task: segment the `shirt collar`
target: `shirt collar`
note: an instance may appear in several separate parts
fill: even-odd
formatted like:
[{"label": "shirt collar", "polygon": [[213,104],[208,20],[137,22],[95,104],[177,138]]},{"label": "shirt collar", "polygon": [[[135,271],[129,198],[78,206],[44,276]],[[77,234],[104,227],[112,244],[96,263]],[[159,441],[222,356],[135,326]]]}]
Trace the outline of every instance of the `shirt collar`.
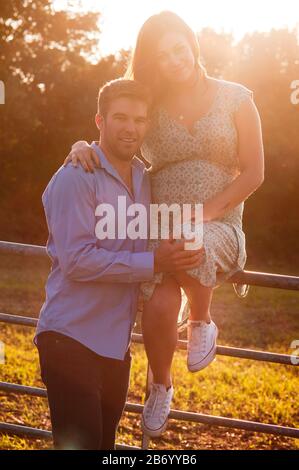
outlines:
[{"label": "shirt collar", "polygon": [[[93,141],[91,145],[91,146],[96,152],[99,158],[101,166],[111,173],[115,173],[116,171],[114,167],[109,161],[100,147],[96,141]],[[134,155],[131,162],[131,165],[137,169],[143,172],[146,168],[144,163],[135,155]]]},{"label": "shirt collar", "polygon": [[[142,185],[143,180],[143,176],[146,172],[146,166],[138,157],[134,155],[132,159],[132,171],[133,185],[135,197],[138,197],[140,189]],[[125,186],[130,194],[134,197],[130,192],[117,171],[114,167],[109,161],[100,147],[97,142],[93,141],[91,146],[97,154],[100,161],[101,167],[105,169],[109,174],[113,176]]]}]

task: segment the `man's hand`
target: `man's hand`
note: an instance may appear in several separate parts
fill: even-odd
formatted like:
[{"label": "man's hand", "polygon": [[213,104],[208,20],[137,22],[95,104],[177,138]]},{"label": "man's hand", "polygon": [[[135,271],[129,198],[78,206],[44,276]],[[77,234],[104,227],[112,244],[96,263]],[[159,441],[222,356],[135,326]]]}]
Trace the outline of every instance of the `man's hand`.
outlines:
[{"label": "man's hand", "polygon": [[[176,242],[172,240],[161,240],[159,247],[154,251],[154,272],[172,272],[174,273],[179,271],[191,269],[199,266],[202,260],[204,249],[202,248],[195,250],[184,250],[185,240],[180,241]],[[193,240],[187,240],[190,242]]]}]

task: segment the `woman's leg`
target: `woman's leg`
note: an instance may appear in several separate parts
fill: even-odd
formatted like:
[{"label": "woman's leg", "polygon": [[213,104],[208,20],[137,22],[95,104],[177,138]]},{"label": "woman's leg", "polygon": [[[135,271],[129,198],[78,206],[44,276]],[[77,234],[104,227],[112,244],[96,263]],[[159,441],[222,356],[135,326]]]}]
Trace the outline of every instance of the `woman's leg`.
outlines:
[{"label": "woman's leg", "polygon": [[142,319],[142,327],[145,349],[153,375],[153,379],[154,383],[164,384],[168,388],[171,384],[171,367],[173,356],[177,343],[177,319],[181,303],[181,293],[179,285],[173,277],[165,274],[162,283],[157,285],[150,300],[144,303]]},{"label": "woman's leg", "polygon": [[190,372],[196,372],[205,368],[212,362],[215,357],[217,348],[216,342],[218,333],[217,327],[210,317],[210,310],[213,288],[209,288],[201,285],[199,281],[185,273],[176,275],[176,279],[184,289],[188,298],[190,305],[190,317],[188,323],[187,335],[188,339],[187,352],[187,365]]},{"label": "woman's leg", "polygon": [[213,292],[213,287],[209,287],[203,286],[200,282],[184,272],[183,273],[175,274],[175,278],[178,283],[184,290],[187,296],[188,300],[190,304],[190,320],[195,321],[201,320],[208,323],[211,321],[210,310],[211,303]]}]

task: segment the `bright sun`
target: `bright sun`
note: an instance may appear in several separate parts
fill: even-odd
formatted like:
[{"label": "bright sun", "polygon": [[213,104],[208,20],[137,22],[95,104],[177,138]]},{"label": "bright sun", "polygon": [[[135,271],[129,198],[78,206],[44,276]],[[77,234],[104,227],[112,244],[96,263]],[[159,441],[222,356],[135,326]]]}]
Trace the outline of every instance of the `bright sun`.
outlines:
[{"label": "bright sun", "polygon": [[[285,27],[292,28],[299,24],[299,18],[297,14],[298,6],[298,0],[274,0],[270,1],[250,0],[204,0],[137,0],[71,0],[73,4],[77,3],[73,10],[89,11],[87,10],[99,11],[102,15],[99,26],[101,33],[100,49],[103,55],[113,53],[122,48],[126,49],[133,46],[139,29],[148,16],[163,10],[171,10],[179,14],[196,32],[205,27],[210,27],[217,31],[231,32],[237,40],[247,32],[251,32],[255,30],[268,31],[274,28]],[[53,0],[54,8],[63,9],[67,8],[68,0]]]}]

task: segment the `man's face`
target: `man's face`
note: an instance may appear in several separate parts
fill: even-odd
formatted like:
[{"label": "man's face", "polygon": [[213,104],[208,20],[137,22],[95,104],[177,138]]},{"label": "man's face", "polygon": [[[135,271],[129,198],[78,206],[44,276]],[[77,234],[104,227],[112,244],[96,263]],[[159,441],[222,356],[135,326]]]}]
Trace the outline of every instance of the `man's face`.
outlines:
[{"label": "man's face", "polygon": [[115,157],[123,161],[130,161],[142,144],[148,127],[148,107],[145,102],[127,97],[120,97],[111,101],[108,108],[107,115],[104,117],[96,115],[96,122],[97,126],[100,130],[100,141],[102,146]]}]

